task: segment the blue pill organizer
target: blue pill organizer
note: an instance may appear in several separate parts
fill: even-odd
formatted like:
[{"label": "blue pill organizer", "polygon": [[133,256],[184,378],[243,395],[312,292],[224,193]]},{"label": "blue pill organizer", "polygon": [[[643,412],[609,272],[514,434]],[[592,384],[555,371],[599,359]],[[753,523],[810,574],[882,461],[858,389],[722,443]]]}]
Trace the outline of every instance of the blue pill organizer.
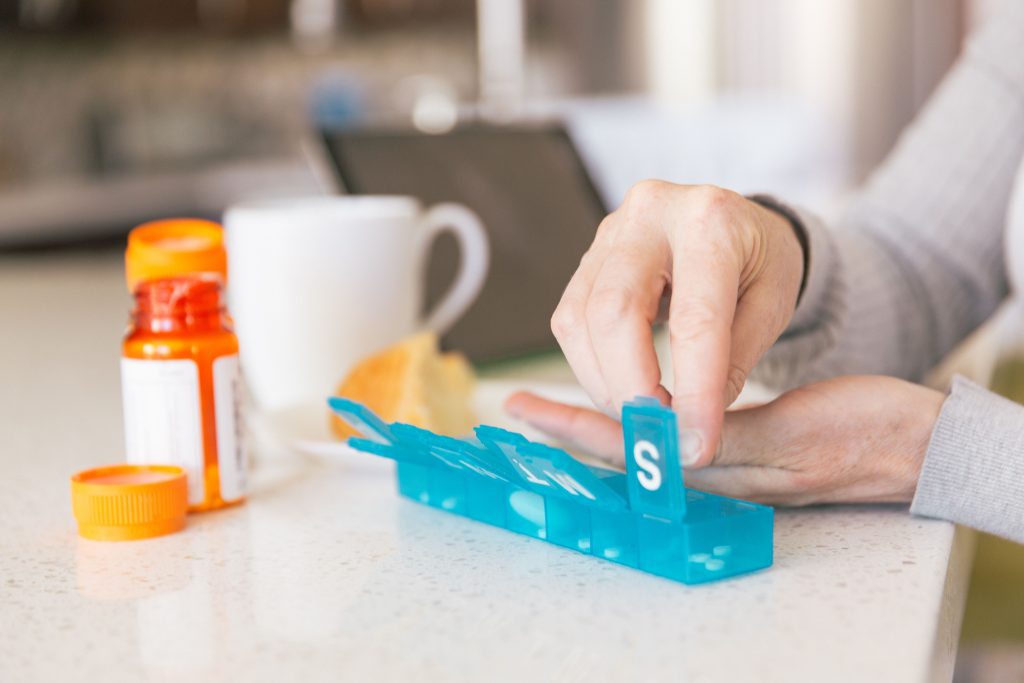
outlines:
[{"label": "blue pill organizer", "polygon": [[487,425],[477,426],[474,437],[460,438],[447,437],[404,423],[386,423],[362,404],[343,398],[329,398],[329,407],[363,436],[348,439],[351,448],[395,460],[399,493],[414,501],[690,585],[707,582],[769,567],[773,558],[773,508],[685,488],[679,461],[676,413],[648,397],[626,403],[622,412],[627,467],[625,473],[581,463],[564,450],[528,440],[522,434]]}]

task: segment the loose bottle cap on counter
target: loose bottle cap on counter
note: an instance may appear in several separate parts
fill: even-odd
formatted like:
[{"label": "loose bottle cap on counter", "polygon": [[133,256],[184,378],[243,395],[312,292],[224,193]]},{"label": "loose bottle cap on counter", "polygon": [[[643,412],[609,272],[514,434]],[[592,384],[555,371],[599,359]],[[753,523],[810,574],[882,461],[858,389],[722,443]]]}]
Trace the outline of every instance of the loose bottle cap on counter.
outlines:
[{"label": "loose bottle cap on counter", "polygon": [[128,464],[103,467],[82,471],[71,477],[72,502],[74,515],[78,522],[80,535],[91,540],[108,541],[134,540],[155,537],[179,531],[184,528],[188,502],[188,493],[185,469],[176,466],[162,465],[132,465]]},{"label": "loose bottle cap on counter", "polygon": [[201,219],[180,218],[149,222],[136,227],[129,233],[126,254],[126,278],[129,289],[133,291],[140,282],[189,274],[206,273],[217,275],[226,280],[227,265],[221,226],[214,222]]}]

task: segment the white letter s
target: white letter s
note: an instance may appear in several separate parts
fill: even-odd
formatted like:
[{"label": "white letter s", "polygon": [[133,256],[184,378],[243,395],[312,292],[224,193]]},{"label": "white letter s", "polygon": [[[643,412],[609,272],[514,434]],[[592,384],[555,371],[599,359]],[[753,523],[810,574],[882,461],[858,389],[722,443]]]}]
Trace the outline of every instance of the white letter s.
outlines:
[{"label": "white letter s", "polygon": [[656,447],[648,441],[644,440],[635,443],[633,451],[634,460],[641,471],[637,472],[638,481],[643,488],[649,491],[655,491],[660,488],[662,481],[662,472],[656,463],[660,459],[660,455]]}]

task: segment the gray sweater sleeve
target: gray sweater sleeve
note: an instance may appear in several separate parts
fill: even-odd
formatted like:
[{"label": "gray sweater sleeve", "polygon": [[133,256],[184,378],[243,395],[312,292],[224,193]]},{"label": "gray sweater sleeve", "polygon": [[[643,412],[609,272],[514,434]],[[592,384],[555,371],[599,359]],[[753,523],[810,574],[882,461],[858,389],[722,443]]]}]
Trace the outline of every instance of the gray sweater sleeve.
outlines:
[{"label": "gray sweater sleeve", "polygon": [[1024,154],[1024,2],[1013,1],[968,44],[964,54],[914,122],[905,131],[891,154],[867,181],[837,225],[830,227],[808,212],[797,209],[809,237],[809,271],[806,287],[791,325],[757,369],[756,378],[783,389],[839,374],[872,373],[919,379],[972,330],[989,317],[1007,292],[1003,250],[1005,218],[1014,176]]},{"label": "gray sweater sleeve", "polygon": [[[796,209],[809,237],[809,271],[805,290],[789,328],[757,368],[753,378],[783,389],[834,375],[872,373],[919,379],[973,329],[989,317],[1008,291],[1003,252],[1006,211],[1015,174],[1024,154],[1024,2],[1012,1],[967,44],[966,51],[882,165],[872,175],[837,225],[827,227],[815,215]],[[916,513],[945,518],[1024,540],[1024,511],[1018,502],[1024,470],[1017,447],[1024,444],[1024,409],[959,380],[945,405],[931,441],[913,509]]]},{"label": "gray sweater sleeve", "polygon": [[994,394],[961,377],[955,377],[950,395],[944,403],[932,435],[911,509],[914,514],[945,519],[1024,543],[1024,407]]}]

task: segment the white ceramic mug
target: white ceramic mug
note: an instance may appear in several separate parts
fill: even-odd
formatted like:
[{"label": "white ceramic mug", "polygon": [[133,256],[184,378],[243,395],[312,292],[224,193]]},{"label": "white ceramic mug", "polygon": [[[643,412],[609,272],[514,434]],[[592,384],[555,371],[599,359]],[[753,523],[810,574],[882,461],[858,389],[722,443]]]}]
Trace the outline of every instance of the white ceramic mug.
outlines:
[{"label": "white ceramic mug", "polygon": [[[237,205],[226,211],[224,223],[228,263],[228,304],[239,340],[243,372],[258,409],[271,413],[323,404],[356,361],[423,328],[443,333],[452,326],[475,300],[485,280],[489,262],[488,237],[476,215],[463,205],[444,203],[424,210],[415,198],[399,196],[336,196],[259,201]],[[461,250],[460,267],[452,286],[433,311],[421,318],[419,308],[424,298],[427,254],[436,235],[448,231],[456,237]]]}]

